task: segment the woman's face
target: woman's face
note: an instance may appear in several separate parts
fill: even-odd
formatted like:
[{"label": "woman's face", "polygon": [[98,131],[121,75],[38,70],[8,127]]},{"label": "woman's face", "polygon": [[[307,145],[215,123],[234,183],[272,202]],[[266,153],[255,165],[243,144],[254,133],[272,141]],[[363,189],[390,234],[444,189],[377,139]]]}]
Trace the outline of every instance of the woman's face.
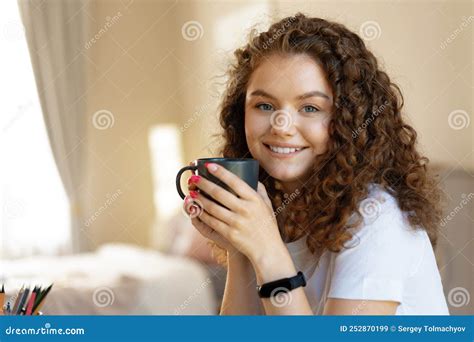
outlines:
[{"label": "woman's face", "polygon": [[252,74],[247,88],[245,106],[245,130],[247,143],[253,158],[257,159],[270,176],[281,181],[286,191],[292,191],[307,180],[316,156],[325,152],[328,139],[328,125],[333,102],[333,95],[323,70],[312,58],[305,54],[295,55],[273,55],[261,62]]}]

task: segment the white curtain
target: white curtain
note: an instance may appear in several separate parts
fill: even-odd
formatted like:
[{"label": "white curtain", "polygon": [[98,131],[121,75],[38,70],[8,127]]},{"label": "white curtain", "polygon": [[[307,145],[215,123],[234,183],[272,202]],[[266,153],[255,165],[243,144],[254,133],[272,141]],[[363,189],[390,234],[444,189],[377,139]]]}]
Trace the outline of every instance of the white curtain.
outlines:
[{"label": "white curtain", "polygon": [[81,207],[81,187],[85,177],[84,173],[86,160],[83,153],[86,136],[86,124],[85,102],[83,97],[86,92],[86,80],[84,46],[87,39],[87,15],[85,11],[88,5],[87,0],[49,1],[18,0],[18,2],[27,40],[38,92],[47,131],[55,161],[66,192],[70,202],[71,220],[72,252],[90,250],[87,238],[82,230],[83,224],[83,211]]}]

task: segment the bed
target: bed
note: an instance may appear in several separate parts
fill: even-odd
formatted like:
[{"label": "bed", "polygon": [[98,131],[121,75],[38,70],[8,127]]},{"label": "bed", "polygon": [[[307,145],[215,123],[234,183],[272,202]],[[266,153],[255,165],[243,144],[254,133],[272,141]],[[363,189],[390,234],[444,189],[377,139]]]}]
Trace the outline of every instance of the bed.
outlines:
[{"label": "bed", "polygon": [[106,244],[93,253],[55,257],[45,256],[0,262],[7,298],[14,295],[14,289],[19,289],[23,284],[33,286],[37,284],[45,286],[55,283],[42,309],[43,314],[48,315],[213,315],[217,313],[217,303],[211,275],[204,265],[190,258],[168,255],[160,252],[126,244]]}]

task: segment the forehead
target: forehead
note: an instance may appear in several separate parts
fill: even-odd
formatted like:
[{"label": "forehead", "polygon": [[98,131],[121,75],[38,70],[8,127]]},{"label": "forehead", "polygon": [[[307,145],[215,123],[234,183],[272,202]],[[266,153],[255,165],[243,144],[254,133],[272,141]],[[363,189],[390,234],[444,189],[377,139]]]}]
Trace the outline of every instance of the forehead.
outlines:
[{"label": "forehead", "polygon": [[248,92],[256,89],[262,89],[276,95],[283,95],[282,93],[297,95],[316,90],[322,91],[332,97],[331,87],[328,82],[324,71],[320,65],[311,57],[305,54],[283,55],[277,55],[275,54],[263,59],[256,69],[252,72],[247,89]]}]

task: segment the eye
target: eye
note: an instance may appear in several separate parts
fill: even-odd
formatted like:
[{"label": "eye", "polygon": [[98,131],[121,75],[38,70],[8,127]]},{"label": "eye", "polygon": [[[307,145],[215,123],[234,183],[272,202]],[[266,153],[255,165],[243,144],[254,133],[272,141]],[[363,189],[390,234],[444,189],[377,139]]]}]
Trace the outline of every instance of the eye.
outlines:
[{"label": "eye", "polygon": [[317,107],[310,105],[308,105],[303,107],[304,112],[308,112],[308,113],[312,112],[316,112],[320,111]]},{"label": "eye", "polygon": [[274,110],[272,105],[271,105],[267,103],[260,103],[262,104],[258,104],[254,107],[264,111],[272,111]]}]

